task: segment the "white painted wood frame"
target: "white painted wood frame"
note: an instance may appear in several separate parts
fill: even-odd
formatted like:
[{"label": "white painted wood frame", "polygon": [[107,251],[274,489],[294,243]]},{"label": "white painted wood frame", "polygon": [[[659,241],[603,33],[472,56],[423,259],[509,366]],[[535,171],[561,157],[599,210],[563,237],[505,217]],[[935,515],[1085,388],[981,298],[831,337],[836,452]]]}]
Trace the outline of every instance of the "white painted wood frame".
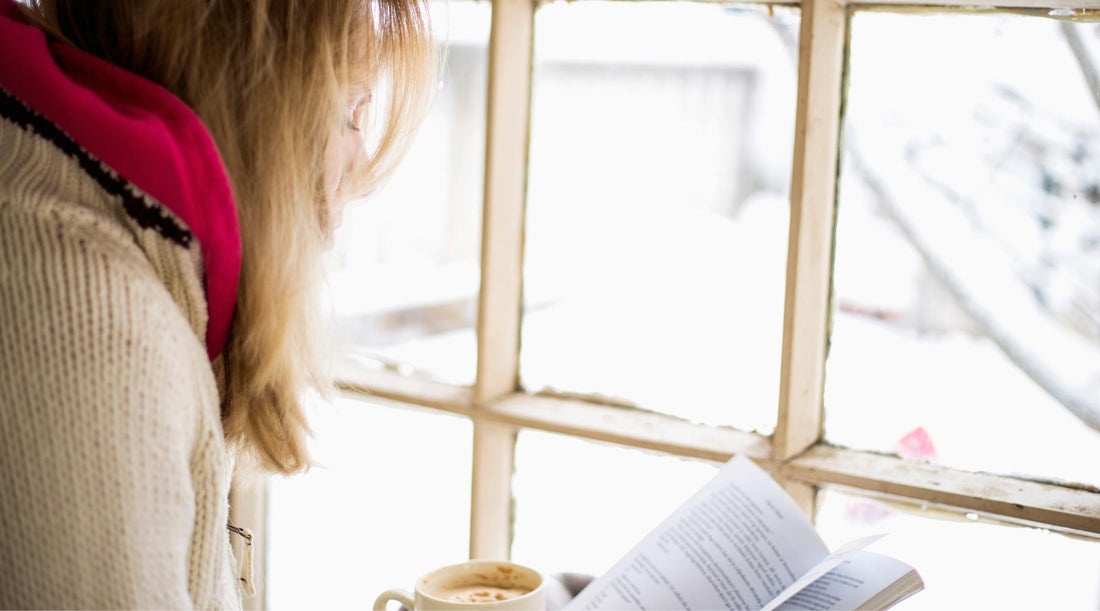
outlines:
[{"label": "white painted wood frame", "polygon": [[579,399],[515,393],[476,408],[451,392],[448,385],[422,380],[413,382],[391,373],[350,373],[341,385],[354,396],[369,393],[373,401],[389,400],[466,416],[519,429],[534,429],[721,464],[738,454],[747,455],[774,475],[805,509],[812,503],[812,491],[794,484],[838,486],[862,494],[976,514],[1010,523],[1025,524],[1100,539],[1100,491],[993,474],[968,472],[941,465],[917,462],[819,443],[792,459],[773,460],[768,436],[694,423],[676,417],[603,405]]},{"label": "white painted wood frame", "polygon": [[[229,524],[248,529],[252,532],[253,578],[255,592],[254,596],[243,596],[242,607],[245,611],[259,611],[267,608],[266,591],[266,562],[268,479],[262,476],[249,475],[241,476],[235,474],[232,481],[229,503]],[[241,536],[234,534],[229,537],[237,563],[242,562],[247,552],[246,545]]]},{"label": "white painted wood frame", "polygon": [[[494,0],[489,47],[486,152],[482,239],[481,283],[477,329],[477,375],[472,397],[475,406],[516,392],[518,382],[519,338],[522,304],[522,268],[533,35],[534,0]],[[508,558],[510,553],[512,514],[511,480],[516,430],[480,419],[474,409],[473,463],[470,558]]]},{"label": "white painted wood frame", "polygon": [[796,456],[819,440],[822,426],[822,400],[830,301],[838,149],[847,19],[845,6],[834,0],[807,0],[802,4],[794,154],[792,169],[789,236],[778,418],[773,440],[773,457],[781,461]]}]

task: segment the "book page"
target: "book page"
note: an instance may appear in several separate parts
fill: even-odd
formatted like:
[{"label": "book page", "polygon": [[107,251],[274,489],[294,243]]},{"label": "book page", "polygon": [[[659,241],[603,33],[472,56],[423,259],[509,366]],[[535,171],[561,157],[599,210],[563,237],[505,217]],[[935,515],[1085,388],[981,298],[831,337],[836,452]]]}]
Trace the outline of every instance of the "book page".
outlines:
[{"label": "book page", "polygon": [[[900,580],[908,573],[913,572],[912,567],[896,559],[867,551],[861,551],[851,555],[839,565],[797,593],[777,608],[779,611],[806,610],[824,611],[834,609],[857,609],[873,597]],[[898,593],[898,600],[922,588],[918,578],[913,589]]]},{"label": "book page", "polygon": [[886,535],[880,534],[865,537],[848,543],[836,550],[800,577],[766,605],[761,611],[771,611],[803,589],[826,574],[846,560],[852,555],[862,550],[869,545]]},{"label": "book page", "polygon": [[625,609],[759,609],[828,555],[828,550],[800,509],[770,476],[745,457],[737,455],[722,468],[717,476],[657,527],[607,573],[591,583],[566,608],[573,610]]}]

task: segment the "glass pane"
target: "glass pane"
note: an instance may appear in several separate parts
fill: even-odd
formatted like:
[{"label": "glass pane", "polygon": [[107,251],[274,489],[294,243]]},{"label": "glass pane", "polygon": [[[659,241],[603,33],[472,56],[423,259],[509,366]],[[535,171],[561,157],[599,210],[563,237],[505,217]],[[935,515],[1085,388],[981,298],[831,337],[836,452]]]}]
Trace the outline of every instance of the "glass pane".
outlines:
[{"label": "glass pane", "polygon": [[449,2],[432,4],[433,29],[447,51],[443,82],[433,109],[416,138],[407,158],[383,190],[372,200],[350,207],[338,235],[330,276],[336,344],[388,366],[453,383],[473,384],[476,355],[474,325],[479,284],[480,218],[483,179],[487,50],[491,6],[486,3]]},{"label": "glass pane", "polygon": [[925,589],[894,607],[899,611],[957,609],[1095,609],[1100,607],[1100,542],[1073,538],[1043,530],[994,524],[971,514],[950,515],[913,506],[882,502],[826,489],[820,496],[816,527],[831,549],[862,536],[890,533],[868,549],[902,560],[916,568],[925,583]]},{"label": "glass pane", "polygon": [[411,589],[416,578],[432,568],[466,560],[469,541],[472,429],[469,420],[399,407],[379,401],[339,400],[333,405],[322,406],[313,413],[310,422],[316,433],[313,450],[317,464],[304,476],[271,479],[269,496],[267,577],[262,577],[267,590],[267,603],[271,609],[333,609],[366,608],[382,590],[396,587]]},{"label": "glass pane", "polygon": [[537,12],[525,265],[525,317],[522,331],[521,380],[526,389],[598,394],[698,421],[772,432],[777,401],[796,79],[798,16],[796,9],[764,7],[672,2],[650,3],[579,2],[546,4]]},{"label": "glass pane", "polygon": [[596,576],[604,573],[649,532],[715,475],[717,466],[531,430],[521,430],[517,442],[514,482],[515,514],[513,559],[547,573],[578,572]]},{"label": "glass pane", "polygon": [[[852,19],[850,79],[836,240],[833,330],[826,375],[826,436],[831,442],[978,470],[1100,483],[1100,435],[1079,416],[1091,412],[1092,427],[1100,423],[1100,101],[1083,76],[1100,66],[1098,24],[1070,24],[1043,17],[1013,15],[860,13]],[[1075,53],[1071,38],[1083,42]]]}]

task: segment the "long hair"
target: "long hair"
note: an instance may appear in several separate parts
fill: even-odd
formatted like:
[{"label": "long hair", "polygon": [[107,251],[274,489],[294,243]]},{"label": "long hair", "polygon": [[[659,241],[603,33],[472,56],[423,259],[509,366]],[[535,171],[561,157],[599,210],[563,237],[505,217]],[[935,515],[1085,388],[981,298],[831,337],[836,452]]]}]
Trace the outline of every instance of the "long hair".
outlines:
[{"label": "long hair", "polygon": [[367,195],[380,185],[406,150],[412,133],[426,111],[437,72],[425,0],[32,0],[29,17],[53,36],[162,85],[191,107],[208,128],[225,165],[237,203],[243,253],[237,303],[228,342],[217,364],[223,379],[222,420],[227,442],[267,471],[290,473],[309,468],[306,440],[310,432],[301,401],[311,388],[325,395],[331,385],[323,364],[316,295],[323,251],[330,238],[333,205],[324,189],[325,157],[333,121],[346,121],[349,90],[368,89],[374,99],[362,159],[342,181],[340,198]]}]

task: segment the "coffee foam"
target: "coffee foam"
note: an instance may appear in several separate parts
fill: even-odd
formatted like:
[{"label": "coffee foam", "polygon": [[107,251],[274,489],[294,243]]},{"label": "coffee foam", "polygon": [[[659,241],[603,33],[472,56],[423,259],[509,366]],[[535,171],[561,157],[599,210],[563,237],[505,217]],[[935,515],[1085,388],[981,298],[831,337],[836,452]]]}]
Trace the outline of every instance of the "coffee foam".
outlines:
[{"label": "coffee foam", "polygon": [[483,568],[466,574],[454,576],[444,582],[432,584],[424,583],[426,592],[435,598],[453,602],[476,603],[494,602],[518,598],[527,594],[534,590],[538,583],[532,583],[531,576],[517,571],[511,566],[497,565]]},{"label": "coffee foam", "polygon": [[448,588],[444,586],[436,593],[436,597],[453,602],[478,603],[494,602],[518,598],[531,592],[532,588],[522,587],[503,588],[491,585],[476,584]]}]

